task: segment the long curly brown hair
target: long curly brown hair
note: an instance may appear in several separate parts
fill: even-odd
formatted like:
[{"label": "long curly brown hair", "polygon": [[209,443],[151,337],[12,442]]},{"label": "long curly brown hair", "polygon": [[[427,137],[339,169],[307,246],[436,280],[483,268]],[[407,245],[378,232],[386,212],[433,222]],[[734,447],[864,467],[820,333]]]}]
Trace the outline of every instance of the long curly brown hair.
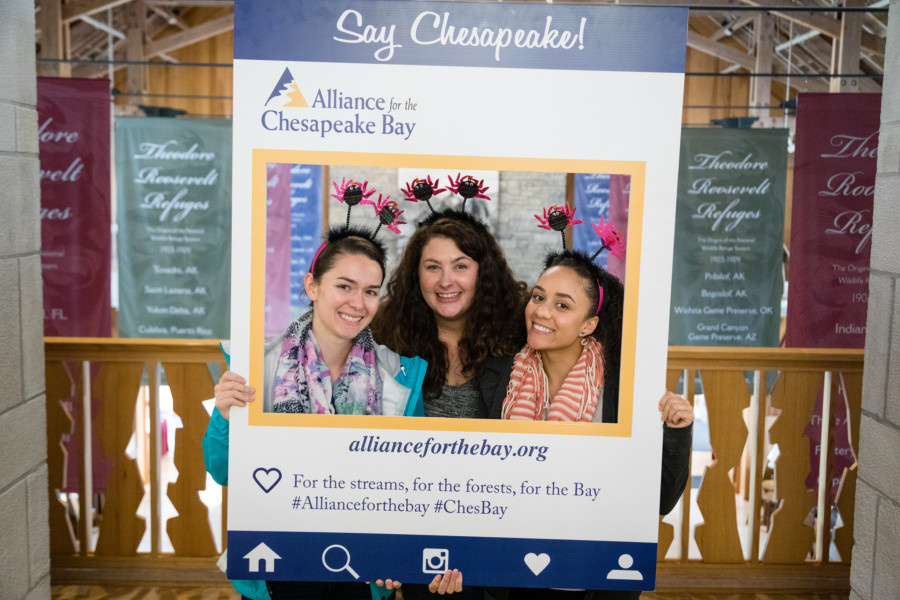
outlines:
[{"label": "long curly brown hair", "polygon": [[524,305],[527,293],[526,285],[516,280],[497,242],[485,226],[471,215],[455,211],[439,211],[423,221],[412,236],[398,266],[387,283],[387,294],[370,326],[376,341],[405,356],[417,355],[428,361],[428,368],[423,386],[424,393],[429,397],[438,397],[447,378],[449,363],[446,346],[439,340],[437,322],[431,309],[422,297],[419,276],[419,264],[424,246],[433,238],[444,237],[454,242],[461,251],[478,263],[478,277],[473,302],[466,314],[464,329],[458,348],[463,373],[469,376],[478,376],[488,356],[501,356],[518,352],[524,344]]}]

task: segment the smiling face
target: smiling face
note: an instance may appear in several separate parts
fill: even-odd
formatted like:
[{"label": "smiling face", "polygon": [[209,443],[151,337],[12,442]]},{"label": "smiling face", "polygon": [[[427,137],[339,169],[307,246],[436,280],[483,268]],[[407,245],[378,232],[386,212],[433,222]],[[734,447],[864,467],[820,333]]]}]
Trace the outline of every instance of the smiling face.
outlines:
[{"label": "smiling face", "polygon": [[477,285],[479,268],[477,262],[462,252],[451,239],[444,237],[434,237],[423,248],[419,263],[418,273],[422,297],[434,313],[437,320],[452,321],[465,318],[465,315],[472,303]]},{"label": "smiling face", "polygon": [[344,340],[353,340],[359,332],[369,324],[377,311],[383,275],[380,265],[375,261],[365,256],[357,254],[345,254],[336,258],[330,269],[319,276],[319,282],[315,281],[312,274],[307,273],[304,281],[307,294],[314,306],[312,331],[320,341],[330,337],[333,341]]},{"label": "smiling face", "polygon": [[589,312],[593,304],[584,290],[585,282],[575,271],[567,267],[551,267],[542,274],[535,285],[525,311],[528,345],[537,350],[550,351],[562,350],[581,353],[581,340],[595,330],[599,318]]}]

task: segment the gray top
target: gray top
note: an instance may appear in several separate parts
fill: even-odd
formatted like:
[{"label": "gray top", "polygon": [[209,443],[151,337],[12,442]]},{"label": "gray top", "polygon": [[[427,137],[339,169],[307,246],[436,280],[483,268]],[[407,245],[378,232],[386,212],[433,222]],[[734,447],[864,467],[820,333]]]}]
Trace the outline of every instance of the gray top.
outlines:
[{"label": "gray top", "polygon": [[436,398],[425,398],[424,403],[425,417],[470,418],[483,418],[481,394],[477,380],[474,378],[458,386],[444,385],[440,396]]}]

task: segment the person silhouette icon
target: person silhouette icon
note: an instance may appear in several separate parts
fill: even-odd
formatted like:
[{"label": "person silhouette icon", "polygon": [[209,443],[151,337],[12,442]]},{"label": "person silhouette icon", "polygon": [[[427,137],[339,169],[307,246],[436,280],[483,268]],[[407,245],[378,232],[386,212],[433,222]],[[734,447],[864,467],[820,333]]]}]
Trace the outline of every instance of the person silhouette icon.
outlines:
[{"label": "person silhouette icon", "polygon": [[610,571],[607,576],[607,579],[614,580],[643,580],[642,574],[636,570],[631,570],[634,561],[631,555],[627,554],[621,554],[618,560],[619,569],[615,569]]}]

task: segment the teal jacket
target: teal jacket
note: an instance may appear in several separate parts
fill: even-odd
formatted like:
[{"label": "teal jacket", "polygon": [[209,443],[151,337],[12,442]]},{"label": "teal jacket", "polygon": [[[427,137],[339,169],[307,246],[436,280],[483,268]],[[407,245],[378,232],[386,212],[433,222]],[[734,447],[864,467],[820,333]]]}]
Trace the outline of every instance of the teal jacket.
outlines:
[{"label": "teal jacket", "polygon": [[[376,364],[382,376],[383,388],[383,414],[398,416],[424,416],[424,406],[422,392],[422,386],[427,368],[427,362],[419,357],[403,357],[382,346],[376,346]],[[229,427],[229,423],[216,408],[213,412],[202,442],[204,458],[206,469],[217,483],[224,486],[228,486]],[[232,580],[232,584],[239,593],[253,600],[268,600],[269,596],[262,581]],[[391,595],[372,583],[373,598],[383,598]]]}]

